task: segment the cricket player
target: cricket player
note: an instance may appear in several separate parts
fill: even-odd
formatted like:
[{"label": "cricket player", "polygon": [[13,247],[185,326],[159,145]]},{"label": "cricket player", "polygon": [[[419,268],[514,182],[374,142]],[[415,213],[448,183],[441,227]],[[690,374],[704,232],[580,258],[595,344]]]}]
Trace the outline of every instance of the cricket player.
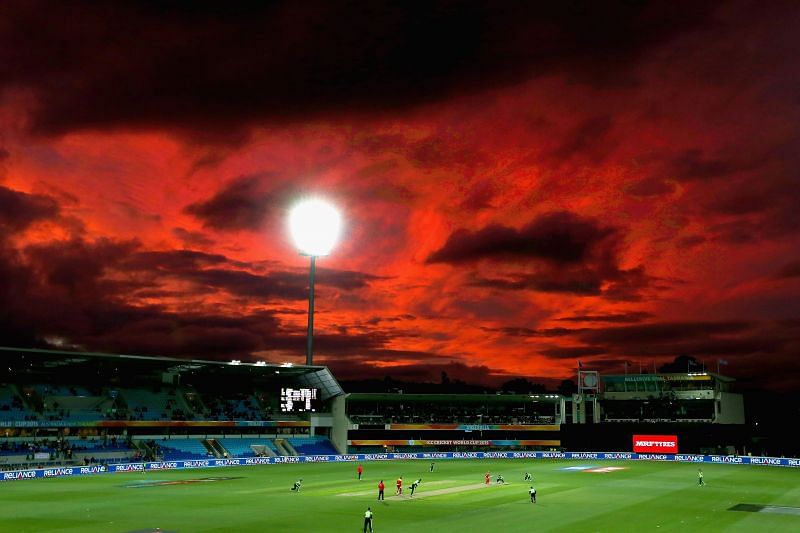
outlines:
[{"label": "cricket player", "polygon": [[532,481],[532,474],[525,472],[524,479],[524,481]]},{"label": "cricket player", "polygon": [[396,482],[396,495],[401,495],[402,493],[402,476],[398,478]]},{"label": "cricket player", "polygon": [[703,486],[705,485],[704,480],[704,475],[702,469],[698,469],[698,486]]},{"label": "cricket player", "polygon": [[430,470],[428,470],[432,473],[434,470],[434,463],[433,460],[430,464]]},{"label": "cricket player", "polygon": [[411,484],[411,492],[410,496],[413,497],[415,490],[418,487],[422,480],[422,478],[420,478],[416,480]]},{"label": "cricket player", "polygon": [[357,468],[357,473],[359,482],[361,479],[362,481],[363,468],[361,464],[359,464]]},{"label": "cricket player", "polygon": [[301,478],[294,483],[291,489],[293,491],[297,491],[295,492],[300,493],[301,489],[301,484],[302,486],[303,479]]},{"label": "cricket player", "polygon": [[490,484],[491,477],[489,472],[487,471],[485,474],[485,485],[487,486],[491,485]]},{"label": "cricket player", "polygon": [[496,483],[499,484],[506,484],[502,475],[498,474],[496,479]]},{"label": "cricket player", "polygon": [[531,503],[536,503],[536,490],[532,485],[529,490],[530,499]]},{"label": "cricket player", "polygon": [[369,533],[373,533],[373,514],[369,506],[364,515],[364,524],[363,533],[367,533],[368,530]]},{"label": "cricket player", "polygon": [[382,479],[378,485],[379,492],[378,495],[378,500],[380,501],[384,500],[384,493],[385,485]]}]

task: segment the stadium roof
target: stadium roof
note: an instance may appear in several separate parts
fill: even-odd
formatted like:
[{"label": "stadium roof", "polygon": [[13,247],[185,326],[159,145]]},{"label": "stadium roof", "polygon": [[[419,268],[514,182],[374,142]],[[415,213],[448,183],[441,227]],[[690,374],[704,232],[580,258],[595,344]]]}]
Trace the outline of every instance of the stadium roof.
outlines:
[{"label": "stadium roof", "polygon": [[668,373],[642,374],[615,374],[601,375],[601,379],[605,380],[650,381],[692,381],[717,380],[721,382],[730,383],[736,380],[731,377],[707,371],[702,372]]},{"label": "stadium roof", "polygon": [[459,393],[453,394],[447,393],[437,394],[374,393],[349,393],[347,396],[348,400],[355,401],[409,402],[449,402],[454,401],[468,403],[524,403],[533,401],[556,403],[560,402],[562,396],[558,394],[469,394]]},{"label": "stadium roof", "polygon": [[118,354],[27,348],[0,347],[0,352],[5,363],[0,371],[0,376],[7,376],[13,380],[23,375],[37,376],[57,373],[78,374],[129,373],[142,376],[155,373],[184,374],[227,377],[262,377],[274,379],[278,373],[282,379],[291,379],[291,384],[320,388],[323,400],[345,393],[326,366],[295,365],[290,363],[244,362],[238,360],[224,361]]}]

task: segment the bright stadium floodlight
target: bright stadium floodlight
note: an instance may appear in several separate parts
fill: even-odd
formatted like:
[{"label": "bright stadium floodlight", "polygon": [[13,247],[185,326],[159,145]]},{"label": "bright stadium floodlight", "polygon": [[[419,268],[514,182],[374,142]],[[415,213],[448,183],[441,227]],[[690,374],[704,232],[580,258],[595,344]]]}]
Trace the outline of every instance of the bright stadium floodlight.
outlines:
[{"label": "bright stadium floodlight", "polygon": [[337,209],[327,202],[317,199],[310,199],[299,203],[291,210],[289,222],[291,234],[296,246],[302,254],[312,256],[327,256],[337,241],[341,228],[341,217]]},{"label": "bright stadium floodlight", "polygon": [[291,209],[289,217],[289,226],[291,235],[294,242],[301,254],[310,256],[309,299],[306,361],[307,365],[313,365],[313,330],[314,296],[315,261],[316,257],[329,255],[339,236],[342,224],[341,217],[337,209],[329,203],[320,199],[307,199],[297,204]]}]

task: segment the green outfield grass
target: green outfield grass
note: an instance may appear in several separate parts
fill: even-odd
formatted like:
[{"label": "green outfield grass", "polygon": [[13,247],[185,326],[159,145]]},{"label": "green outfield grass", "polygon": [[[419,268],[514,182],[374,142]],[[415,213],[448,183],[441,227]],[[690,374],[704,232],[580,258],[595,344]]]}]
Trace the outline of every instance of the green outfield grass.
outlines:
[{"label": "green outfield grass", "polygon": [[[707,486],[697,487],[697,464],[597,461],[507,460],[440,460],[431,475],[427,461],[364,462],[364,481],[357,481],[356,463],[279,465],[100,475],[90,477],[17,481],[0,483],[0,531],[117,532],[150,531],[156,528],[176,532],[361,532],[364,512],[369,505],[374,512],[376,533],[581,531],[800,531],[800,514],[792,514],[792,509],[776,509],[782,513],[729,511],[736,504],[760,504],[800,508],[800,472],[787,468],[733,465],[702,465]],[[424,479],[414,498],[394,496],[395,479],[402,474],[406,487],[416,476]],[[523,472],[532,471],[539,502],[530,504]],[[573,466],[624,467],[608,473],[563,470]],[[179,482],[211,477],[228,477],[233,479],[176,484],[150,485],[160,482]],[[386,484],[386,501],[378,503],[376,485],[381,478]],[[305,479],[300,495],[289,490],[296,478]],[[488,470],[492,473],[492,486],[483,486],[483,473]],[[494,475],[502,473],[508,485],[494,485]]]}]

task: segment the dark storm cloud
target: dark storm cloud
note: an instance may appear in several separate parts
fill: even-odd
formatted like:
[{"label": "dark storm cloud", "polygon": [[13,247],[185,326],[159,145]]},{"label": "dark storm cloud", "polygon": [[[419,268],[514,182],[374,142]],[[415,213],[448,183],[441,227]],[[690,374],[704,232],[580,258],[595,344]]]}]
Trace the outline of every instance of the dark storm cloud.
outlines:
[{"label": "dark storm cloud", "polygon": [[[143,274],[141,285],[129,286],[142,290],[139,294],[158,290],[158,282],[171,278],[195,284],[195,289],[183,289],[187,292],[207,292],[211,289],[224,290],[238,296],[300,300],[307,298],[307,273],[277,270],[264,274],[255,274],[249,270],[257,270],[256,265],[233,260],[223,255],[190,250],[152,251],[140,250],[141,244],[135,241],[115,241],[103,238],[90,243],[79,238],[63,242],[53,242],[28,246],[24,251],[29,267],[49,284],[73,289],[100,280],[106,273]],[[363,288],[380,277],[354,271],[319,268],[317,284],[344,290],[353,290]]]},{"label": "dark storm cloud", "polygon": [[29,346],[35,341],[37,333],[37,324],[29,320],[32,311],[25,302],[30,300],[32,288],[36,286],[35,279],[31,271],[22,264],[16,251],[6,248],[0,235],[0,341],[7,346]]},{"label": "dark storm cloud", "polygon": [[564,328],[553,328],[535,329],[520,327],[513,327],[509,326],[496,328],[482,327],[481,329],[488,332],[493,332],[502,333],[503,335],[521,337],[553,337],[572,336],[584,329]]},{"label": "dark storm cloud", "polygon": [[800,261],[794,261],[784,265],[775,275],[774,278],[778,279],[800,278]]},{"label": "dark storm cloud", "polygon": [[[109,321],[106,327],[69,338],[109,352],[170,356],[184,356],[218,358],[241,357],[269,345],[270,341],[279,334],[276,319],[263,313],[258,316],[246,316],[237,318],[202,315],[177,315],[155,307],[124,321]],[[122,303],[117,312],[128,315],[127,310]]]},{"label": "dark storm cloud", "polygon": [[277,275],[258,275],[239,270],[219,269],[203,269],[182,273],[181,278],[203,286],[221,289],[238,296],[255,298],[301,300],[308,296],[307,290],[301,274],[282,273]]},{"label": "dark storm cloud", "polygon": [[[234,269],[208,268],[176,272],[176,276],[183,280],[192,282],[202,287],[221,289],[240,297],[292,300],[303,300],[308,298],[308,274],[304,272],[277,271],[262,275]],[[316,278],[316,284],[344,290],[352,290],[366,287],[369,282],[381,278],[357,272],[320,269]]]},{"label": "dark storm cloud", "polygon": [[172,234],[178,239],[186,245],[192,247],[205,247],[213,245],[214,241],[202,233],[188,230],[180,227],[172,228]]},{"label": "dark storm cloud", "polygon": [[[320,185],[302,177],[287,178],[268,172],[254,175],[240,176],[222,185],[220,189],[209,198],[186,206],[184,212],[195,217],[207,228],[220,231],[261,231],[275,216],[282,215],[295,199],[319,190]],[[332,197],[351,202],[402,197],[404,193],[398,188],[383,184],[371,186],[360,183],[347,183],[339,185]]]},{"label": "dark storm cloud", "polygon": [[475,211],[481,209],[492,208],[492,201],[499,191],[499,187],[488,180],[481,180],[470,189],[466,193],[460,204],[461,209],[469,211]]},{"label": "dark storm cloud", "polygon": [[677,240],[676,245],[680,248],[691,249],[707,241],[706,237],[699,235],[690,235],[688,236],[682,237]]},{"label": "dark storm cloud", "polygon": [[69,241],[31,245],[23,249],[31,267],[49,286],[65,288],[71,291],[79,290],[90,290],[108,269],[114,268],[139,246],[136,241],[126,241],[120,242],[102,238],[90,243],[81,239],[73,239]]},{"label": "dark storm cloud", "polygon": [[228,143],[241,141],[241,127],[266,120],[285,120],[350,110],[370,112],[402,108],[450,96],[513,83],[538,75],[566,72],[576,79],[593,83],[610,83],[651,48],[706,22],[712,3],[691,1],[574,3],[488,2],[273,2],[250,5],[203,2],[153,3],[129,2],[86,2],[52,3],[32,1],[4,2],[0,39],[0,89],[21,89],[32,93],[36,100],[31,123],[35,131],[51,135],[79,129],[110,129],[123,127],[168,128],[186,131],[214,142]]},{"label": "dark storm cloud", "polygon": [[679,201],[687,215],[704,225],[704,234],[676,242],[681,247],[692,247],[700,243],[700,239],[734,245],[751,244],[790,237],[800,232],[800,215],[796,207],[800,202],[800,189],[796,170],[800,161],[797,148],[800,138],[793,129],[781,137],[780,142],[764,143],[746,141],[737,143],[719,154],[710,155],[698,149],[689,150],[671,159],[662,160],[663,168],[654,170],[658,180],[681,181],[683,190]]},{"label": "dark storm cloud", "polygon": [[[212,254],[191,250],[173,250],[171,251],[138,251],[130,254],[115,267],[121,272],[137,272],[167,276],[195,284],[203,292],[213,289],[224,290],[237,296],[257,298],[272,298],[294,300],[301,300],[308,297],[307,289],[308,277],[307,272],[274,270],[265,274],[256,274],[251,271],[258,270],[257,265],[233,260],[221,254]],[[344,290],[354,290],[367,287],[370,282],[382,279],[381,277],[359,272],[324,268],[318,268],[316,279],[317,284]]]},{"label": "dark storm cloud", "polygon": [[456,139],[440,136],[427,138],[407,146],[401,146],[405,155],[414,165],[425,168],[445,167],[449,168],[460,167],[467,169],[473,169],[487,160],[486,155],[476,150],[461,145]]},{"label": "dark storm cloud", "polygon": [[592,156],[593,159],[602,159],[604,154],[602,150],[608,150],[608,143],[604,139],[613,126],[613,121],[610,115],[602,115],[586,119],[565,135],[560,144],[550,155],[553,160],[561,162],[577,154]]},{"label": "dark storm cloud", "polygon": [[519,229],[498,225],[491,225],[474,232],[462,229],[451,234],[443,246],[428,257],[426,263],[459,263],[472,262],[483,259],[529,258],[563,264],[578,263],[588,259],[593,252],[617,233],[614,229],[601,227],[594,221],[569,212],[557,212],[540,216]]},{"label": "dark storm cloud", "polygon": [[[730,180],[745,173],[762,167],[768,163],[770,158],[760,153],[751,153],[746,150],[739,150],[731,154],[721,155],[711,155],[701,149],[693,148],[671,155],[663,155],[652,158],[648,163],[653,165],[652,175],[626,185],[624,190],[630,195],[644,199],[675,193],[677,183],[711,184],[718,180]],[[718,204],[720,209],[733,208],[736,201],[717,200],[716,196],[720,189],[716,188],[710,202]],[[735,194],[740,193],[737,188]]]},{"label": "dark storm cloud", "polygon": [[7,232],[17,232],[25,229],[35,222],[48,219],[52,219],[58,216],[60,209],[56,201],[49,196],[29,194],[0,186],[0,231]]},{"label": "dark storm cloud", "polygon": [[665,358],[674,358],[680,355],[695,357],[699,360],[705,357],[722,357],[732,361],[732,365],[751,365],[756,358],[765,361],[789,360],[800,345],[800,333],[794,320],[753,322],[736,321],[722,322],[665,322],[649,324],[598,328],[565,329],[557,336],[582,345],[576,346],[555,346],[539,351],[543,355],[555,358],[573,358],[592,357],[592,370],[601,366],[617,372],[621,357],[645,362],[646,366],[653,357],[662,363]]},{"label": "dark storm cloud", "polygon": [[183,210],[201,220],[205,227],[221,230],[255,230],[263,227],[270,212],[270,195],[263,190],[261,176],[245,176],[234,180],[224,187],[208,200],[192,204]]},{"label": "dark storm cloud", "polygon": [[391,322],[411,321],[416,320],[416,316],[409,314],[401,314],[403,315],[391,316],[373,316],[363,322],[369,325],[374,326],[378,325],[383,322]]},{"label": "dark storm cloud", "polygon": [[555,358],[567,359],[601,355],[606,353],[607,349],[603,347],[589,346],[579,346],[577,347],[559,347],[540,350],[539,353]]},{"label": "dark storm cloud", "polygon": [[213,254],[192,250],[170,250],[168,251],[138,251],[129,255],[120,267],[126,270],[145,270],[173,272],[198,269],[204,267],[233,264],[237,266],[245,266],[245,264],[234,262],[222,254]]},{"label": "dark storm cloud", "polygon": [[526,266],[528,270],[494,277],[478,276],[468,283],[472,286],[504,290],[524,290],[581,295],[602,295],[609,300],[634,301],[641,299],[641,291],[651,285],[654,280],[647,276],[641,267],[624,270],[617,265],[621,235],[617,229],[603,226],[594,220],[568,212],[556,212],[539,216],[519,229],[498,225],[491,225],[476,231],[458,230],[450,235],[444,245],[427,258],[426,263],[475,263],[481,260],[488,260]]},{"label": "dark storm cloud", "polygon": [[746,168],[746,166],[728,159],[710,157],[701,150],[697,149],[692,149],[686,151],[672,159],[668,164],[667,171],[672,179],[680,181],[697,181],[708,180],[729,175],[733,172]]},{"label": "dark storm cloud", "polygon": [[633,311],[631,312],[596,315],[583,314],[585,315],[576,315],[558,318],[557,321],[575,322],[590,322],[623,323],[636,323],[653,317],[652,313],[644,312],[639,312]]},{"label": "dark storm cloud", "polygon": [[649,342],[676,342],[680,340],[700,338],[721,334],[738,334],[752,328],[754,324],[742,321],[734,321],[730,322],[671,322],[593,329],[584,331],[581,335],[582,339],[593,344],[612,344],[618,346],[629,344],[639,344]]},{"label": "dark storm cloud", "polygon": [[651,197],[673,193],[676,187],[671,183],[665,180],[658,178],[647,178],[633,183],[625,187],[626,192],[637,197]]},{"label": "dark storm cloud", "polygon": [[418,363],[405,364],[389,367],[374,365],[367,361],[344,362],[331,358],[323,358],[324,363],[329,366],[340,381],[355,380],[359,381],[370,380],[383,380],[388,376],[399,381],[418,383],[439,383],[444,371],[450,380],[460,380],[473,385],[476,381],[475,376],[482,376],[481,384],[497,386],[515,375],[502,373],[484,365],[468,365],[456,362]]},{"label": "dark storm cloud", "polygon": [[[317,268],[316,272],[317,276],[315,279],[321,284],[348,290],[352,290],[366,287],[370,282],[387,279],[387,278],[375,275],[367,274],[362,272],[322,268]],[[301,276],[306,277],[305,272]]]},{"label": "dark storm cloud", "polygon": [[[193,312],[173,312],[160,305],[144,305],[135,302],[138,294],[154,291],[166,273],[179,279],[237,295],[271,298],[306,299],[305,274],[278,273],[273,276],[257,276],[240,271],[215,269],[193,269],[191,258],[178,261],[173,258],[166,260],[157,253],[131,252],[132,244],[101,240],[97,242],[72,242],[27,247],[22,255],[0,248],[0,345],[23,346],[47,346],[50,338],[65,338],[70,344],[95,350],[121,353],[222,358],[243,357],[260,350],[283,350],[302,354],[305,338],[303,331],[286,330],[274,315],[282,310],[224,315],[206,311],[199,304]],[[396,337],[388,332],[367,332],[360,334],[320,334],[317,339],[320,352],[343,355],[358,353],[369,359],[399,355],[385,347]],[[151,258],[161,268],[159,277],[128,281],[108,280],[107,274],[145,272],[143,258]],[[329,271],[334,281],[351,288],[359,285],[358,273]],[[171,296],[188,301],[203,290],[185,288]],[[164,271],[165,265],[170,265],[174,272]],[[201,261],[210,259],[196,253]],[[135,261],[127,262],[126,256],[133,257]],[[410,351],[402,356],[412,358]]]},{"label": "dark storm cloud", "polygon": [[586,296],[597,295],[601,293],[603,279],[588,271],[578,276],[565,276],[558,274],[558,279],[553,279],[549,273],[545,274],[521,275],[517,276],[513,279],[504,279],[484,278],[475,280],[470,286],[512,291],[525,290],[531,290],[540,292],[563,293]]},{"label": "dark storm cloud", "polygon": [[714,238],[725,242],[738,243],[782,238],[800,232],[800,213],[796,207],[800,202],[800,188],[795,168],[790,168],[798,160],[788,159],[782,163],[782,169],[763,168],[755,175],[737,181],[729,187],[717,192],[702,204],[700,213],[727,217],[726,221],[712,227]]},{"label": "dark storm cloud", "polygon": [[[276,301],[307,299],[307,272],[281,270],[275,265],[240,262],[223,255],[191,250],[145,250],[139,241],[102,238],[91,240],[80,234],[66,240],[55,240],[13,247],[7,237],[40,221],[68,224],[61,218],[59,204],[49,196],[26,194],[0,186],[0,345],[29,347],[50,345],[53,339],[89,349],[112,352],[223,358],[246,355],[259,350],[285,350],[303,352],[304,336],[301,331],[286,331],[272,312],[233,313],[224,316],[202,304],[202,297],[221,291],[237,296]],[[372,335],[368,332],[361,335],[323,336],[323,344],[331,344],[331,351],[345,353],[351,348],[378,355],[392,339],[390,334]],[[318,285],[339,290],[362,289],[379,277],[352,271],[320,268],[318,272]],[[196,303],[190,311],[176,312],[164,306],[143,303],[141,298],[165,298],[179,298],[185,304]],[[288,312],[277,308],[274,313]]]}]

